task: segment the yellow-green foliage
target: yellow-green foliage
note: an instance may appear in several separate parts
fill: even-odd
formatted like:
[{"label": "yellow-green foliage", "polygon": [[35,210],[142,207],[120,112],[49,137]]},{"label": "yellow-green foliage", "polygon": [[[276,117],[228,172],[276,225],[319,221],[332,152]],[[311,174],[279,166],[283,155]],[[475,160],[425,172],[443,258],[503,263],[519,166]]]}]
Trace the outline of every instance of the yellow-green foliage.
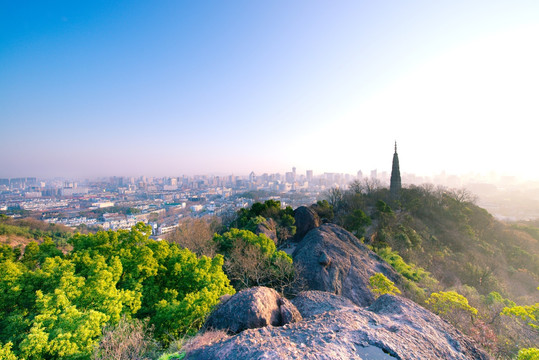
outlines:
[{"label": "yellow-green foliage", "polygon": [[442,292],[432,293],[426,301],[426,303],[430,305],[434,312],[440,315],[445,315],[453,311],[458,310],[463,310],[473,315],[477,315],[478,310],[473,307],[469,305],[467,298],[461,295],[454,291],[446,291],[448,292],[440,291]]},{"label": "yellow-green foliage", "polygon": [[11,350],[13,344],[10,342],[6,343],[8,344],[1,345],[0,343],[0,359],[5,360],[17,360],[17,358],[16,356]]},{"label": "yellow-green foliage", "polygon": [[407,264],[398,253],[394,251],[389,247],[383,247],[385,248],[375,249],[376,253],[386,261],[398,272],[408,279],[417,282],[429,277],[429,273],[422,268],[416,266],[412,264]]},{"label": "yellow-green foliage", "polygon": [[377,273],[369,278],[370,286],[371,289],[376,296],[379,296],[384,294],[388,294],[393,295],[401,293],[399,289],[394,285],[394,283],[381,273]]},{"label": "yellow-green foliage", "polygon": [[539,303],[535,303],[537,304],[526,306],[519,306],[505,307],[502,312],[502,315],[514,316],[524,321],[531,327],[535,329],[539,329]]},{"label": "yellow-green foliage", "polygon": [[72,239],[73,250],[65,256],[54,248],[52,243],[46,242],[40,245],[30,243],[20,262],[8,257],[0,260],[0,344],[5,344],[0,351],[14,353],[18,358],[33,359],[88,359],[102,334],[103,325],[116,325],[121,317],[152,318],[151,322],[156,328],[156,336],[163,340],[173,336],[195,332],[201,325],[206,315],[217,302],[221,295],[235,293],[222,270],[223,260],[222,256],[198,258],[188,250],[166,242],[157,242],[149,239],[150,228],[140,224],[129,231],[122,230],[102,232],[86,235],[75,235]]},{"label": "yellow-green foliage", "polygon": [[228,254],[228,253],[239,239],[247,243],[258,247],[265,256],[273,256],[276,250],[275,243],[264,234],[257,235],[248,230],[242,230],[233,228],[221,235],[216,234],[213,239],[219,246],[219,253]]},{"label": "yellow-green foliage", "polygon": [[517,360],[538,360],[539,358],[539,349],[535,348],[529,348],[525,349],[521,349],[518,354]]}]

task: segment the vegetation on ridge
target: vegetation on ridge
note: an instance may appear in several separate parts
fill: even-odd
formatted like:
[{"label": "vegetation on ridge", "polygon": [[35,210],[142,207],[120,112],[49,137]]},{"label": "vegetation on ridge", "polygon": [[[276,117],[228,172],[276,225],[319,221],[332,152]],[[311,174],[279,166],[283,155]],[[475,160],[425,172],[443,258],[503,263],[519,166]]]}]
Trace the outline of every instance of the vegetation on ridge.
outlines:
[{"label": "vegetation on ridge", "polygon": [[[533,222],[508,225],[495,220],[487,211],[475,205],[473,196],[465,190],[452,190],[428,185],[403,188],[398,199],[391,199],[388,188],[382,188],[378,183],[367,180],[362,182],[353,182],[347,190],[331,189],[326,193],[326,199],[333,212],[333,221],[351,231],[358,231],[349,223],[350,216],[361,211],[368,215],[373,222],[364,229],[364,242],[382,257],[410,282],[406,285],[414,289],[406,294],[444,316],[462,330],[480,343],[494,355],[503,358],[514,358],[519,349],[537,344],[539,337],[536,326],[539,293],[536,289],[539,279],[539,227]],[[430,299],[422,298],[422,292]]]}]

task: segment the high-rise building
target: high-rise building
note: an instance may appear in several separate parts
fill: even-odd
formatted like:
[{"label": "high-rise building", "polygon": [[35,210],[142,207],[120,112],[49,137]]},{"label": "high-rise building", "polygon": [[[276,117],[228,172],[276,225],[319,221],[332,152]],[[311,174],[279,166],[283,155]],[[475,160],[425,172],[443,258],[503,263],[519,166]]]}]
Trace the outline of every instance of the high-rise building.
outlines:
[{"label": "high-rise building", "polygon": [[308,182],[312,182],[313,178],[313,170],[306,170],[306,179]]},{"label": "high-rise building", "polygon": [[392,199],[398,199],[400,194],[401,188],[401,179],[399,165],[399,161],[397,151],[397,145],[395,141],[395,151],[393,157],[392,169],[390,183],[390,194]]}]

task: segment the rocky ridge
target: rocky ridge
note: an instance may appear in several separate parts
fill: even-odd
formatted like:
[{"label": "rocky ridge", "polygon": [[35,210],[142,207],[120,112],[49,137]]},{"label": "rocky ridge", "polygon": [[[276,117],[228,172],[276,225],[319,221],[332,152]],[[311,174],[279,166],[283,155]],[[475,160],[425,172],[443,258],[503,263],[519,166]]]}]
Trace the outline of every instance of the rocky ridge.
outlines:
[{"label": "rocky ridge", "polygon": [[395,270],[348,231],[334,224],[324,224],[309,231],[297,245],[292,255],[294,262],[302,271],[302,275],[310,290],[320,290],[344,296],[357,305],[368,306],[374,301],[374,296],[369,287],[369,278],[376,273],[381,273],[398,285],[402,284],[404,280]]},{"label": "rocky ridge", "polygon": [[308,292],[300,294],[293,302],[302,312],[303,320],[278,327],[272,326],[246,330],[235,336],[195,350],[187,354],[186,359],[315,359],[319,360],[342,359],[376,359],[383,360],[406,359],[448,359],[452,360],[477,359],[489,359],[488,355],[478,348],[467,338],[449,324],[434,314],[407,299],[391,295],[384,295],[379,298],[368,308],[362,308],[337,295],[320,292]]},{"label": "rocky ridge", "polygon": [[233,335],[188,352],[185,359],[318,359],[377,359],[381,360],[404,359],[448,359],[452,360],[479,359],[489,359],[488,355],[468,338],[438,316],[409,300],[399,296],[384,295],[376,299],[369,288],[369,278],[379,271],[398,285],[402,285],[404,278],[348,231],[332,224],[319,225],[319,218],[306,208],[296,212],[296,223],[301,235],[296,237],[292,255],[295,263],[299,265],[310,291],[304,291],[290,301],[280,297],[274,290],[263,288],[247,289],[229,298],[224,299],[208,320],[205,329],[223,329]]}]

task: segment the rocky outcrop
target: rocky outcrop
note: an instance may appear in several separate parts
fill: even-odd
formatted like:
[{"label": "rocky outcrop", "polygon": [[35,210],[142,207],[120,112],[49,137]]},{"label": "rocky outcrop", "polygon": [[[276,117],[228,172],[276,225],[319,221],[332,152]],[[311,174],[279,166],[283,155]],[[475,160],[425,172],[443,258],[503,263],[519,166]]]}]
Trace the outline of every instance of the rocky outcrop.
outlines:
[{"label": "rocky outcrop", "polygon": [[478,348],[467,338],[439,317],[407,299],[388,295],[382,296],[368,308],[361,308],[336,295],[317,292],[309,292],[299,296],[304,298],[296,303],[303,312],[304,320],[279,327],[268,327],[246,330],[237,335],[221,341],[189,352],[186,359],[308,359],[377,359],[384,360],[407,359],[445,359],[454,360],[477,359],[489,359],[488,355]]},{"label": "rocky outcrop", "polygon": [[339,226],[332,224],[324,224],[319,227],[310,231],[297,245],[292,255],[294,262],[300,269],[309,289],[324,291],[344,296],[357,305],[368,306],[374,301],[374,296],[369,289],[369,278],[376,273],[381,272],[392,281],[398,285],[402,284],[403,280],[402,276],[398,273],[376,254],[370,250],[353,235]]},{"label": "rocky outcrop", "polygon": [[300,313],[303,318],[308,318],[325,312],[355,307],[356,305],[346,298],[331,293],[319,291],[303,291],[291,301]]},{"label": "rocky outcrop", "polygon": [[222,298],[220,303],[217,307],[210,315],[203,328],[215,330],[224,330],[230,333],[235,334],[245,330],[263,327],[270,325],[275,326],[281,326],[293,322],[300,321],[302,317],[294,305],[288,300],[280,296],[275,290],[264,287],[256,287],[243,290],[232,296]]},{"label": "rocky outcrop", "polygon": [[294,238],[295,241],[299,241],[311,230],[320,226],[320,219],[317,213],[312,209],[308,207],[304,206],[299,206],[294,212],[296,231]]},{"label": "rocky outcrop", "polygon": [[267,219],[263,222],[257,225],[257,226],[254,232],[258,235],[263,234],[274,241],[275,245],[276,244],[278,243],[277,230],[276,232],[277,226],[276,222],[272,219],[270,218],[268,219]]}]

